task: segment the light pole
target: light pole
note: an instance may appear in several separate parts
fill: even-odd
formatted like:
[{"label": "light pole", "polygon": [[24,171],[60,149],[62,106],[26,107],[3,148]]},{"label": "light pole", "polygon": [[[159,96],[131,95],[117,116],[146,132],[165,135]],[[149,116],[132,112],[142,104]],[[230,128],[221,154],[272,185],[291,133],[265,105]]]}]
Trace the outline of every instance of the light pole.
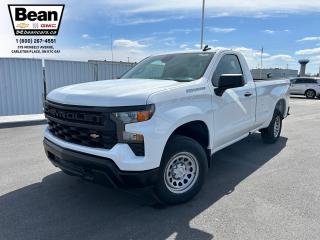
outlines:
[{"label": "light pole", "polygon": [[202,15],[201,30],[201,36],[200,49],[203,49],[203,40],[204,24],[204,14],[205,4],[205,0],[203,0],[202,7]]},{"label": "light pole", "polygon": [[262,78],[262,72],[263,64],[262,66],[263,61],[262,63],[263,59],[263,52],[264,50],[262,46],[261,51],[261,57],[260,62],[261,60],[260,69],[260,81]]},{"label": "light pole", "polygon": [[112,34],[110,34],[110,43],[111,57],[111,78],[114,79],[113,62],[114,62],[113,47],[113,41]]}]

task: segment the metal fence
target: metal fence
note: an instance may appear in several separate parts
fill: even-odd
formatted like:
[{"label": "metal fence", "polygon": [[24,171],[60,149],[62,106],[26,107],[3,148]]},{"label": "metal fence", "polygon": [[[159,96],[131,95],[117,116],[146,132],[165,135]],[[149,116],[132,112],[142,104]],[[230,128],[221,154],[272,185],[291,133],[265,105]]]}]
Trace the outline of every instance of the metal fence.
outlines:
[{"label": "metal fence", "polygon": [[45,74],[46,78],[47,94],[54,89],[64,86],[79,83],[87,82],[95,80],[94,71],[94,64],[86,62],[67,61],[49,60],[45,60]]},{"label": "metal fence", "polygon": [[122,64],[115,63],[111,63],[95,62],[97,69],[96,68],[97,74],[97,80],[111,79],[120,77],[122,74],[132,68],[135,65],[132,63],[120,63]]},{"label": "metal fence", "polygon": [[51,91],[56,88],[68,85],[79,83],[116,78],[134,66],[133,63],[116,63],[96,61],[84,62],[72,61],[50,60],[45,60],[43,67],[41,59],[2,58],[0,58],[0,116],[10,115],[31,114],[42,113],[43,94]]},{"label": "metal fence", "polygon": [[42,66],[42,60],[26,59],[22,59],[0,58],[0,115],[8,115],[29,114],[40,113],[42,109],[43,77]]}]

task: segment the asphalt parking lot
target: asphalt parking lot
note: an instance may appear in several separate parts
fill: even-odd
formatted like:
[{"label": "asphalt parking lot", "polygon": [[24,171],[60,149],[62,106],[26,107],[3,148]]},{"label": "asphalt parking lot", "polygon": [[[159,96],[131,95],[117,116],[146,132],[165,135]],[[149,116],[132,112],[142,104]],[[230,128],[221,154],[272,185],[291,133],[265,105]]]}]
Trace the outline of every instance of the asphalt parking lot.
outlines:
[{"label": "asphalt parking lot", "polygon": [[291,98],[291,116],[284,120],[282,135],[279,141],[273,145],[266,145],[261,142],[259,134],[255,134],[215,154],[215,166],[209,172],[205,186],[195,199],[183,205],[167,207],[157,204],[148,189],[124,191],[115,190],[92,184],[77,178],[67,176],[51,165],[46,158],[42,146],[42,133],[44,125],[0,129],[0,239],[6,240],[21,239],[138,239],[293,239],[319,239],[320,229],[320,100],[309,100],[302,98]]}]

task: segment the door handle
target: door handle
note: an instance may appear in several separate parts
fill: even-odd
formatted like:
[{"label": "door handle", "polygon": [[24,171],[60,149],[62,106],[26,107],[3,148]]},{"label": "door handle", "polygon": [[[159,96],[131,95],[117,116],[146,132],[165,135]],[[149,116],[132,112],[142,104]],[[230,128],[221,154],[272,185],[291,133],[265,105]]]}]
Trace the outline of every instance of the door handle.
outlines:
[{"label": "door handle", "polygon": [[248,92],[247,92],[243,95],[246,97],[248,97],[252,95],[252,93]]}]

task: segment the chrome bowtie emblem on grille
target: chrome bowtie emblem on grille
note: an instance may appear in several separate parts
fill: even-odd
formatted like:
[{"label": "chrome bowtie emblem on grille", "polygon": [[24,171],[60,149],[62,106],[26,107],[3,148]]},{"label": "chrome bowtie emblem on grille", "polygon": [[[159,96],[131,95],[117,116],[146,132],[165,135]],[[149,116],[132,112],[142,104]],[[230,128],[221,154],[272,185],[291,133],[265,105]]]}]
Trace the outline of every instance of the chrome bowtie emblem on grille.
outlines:
[{"label": "chrome bowtie emblem on grille", "polygon": [[91,133],[93,134],[90,134],[90,137],[94,139],[99,138],[101,136],[95,133]]}]

